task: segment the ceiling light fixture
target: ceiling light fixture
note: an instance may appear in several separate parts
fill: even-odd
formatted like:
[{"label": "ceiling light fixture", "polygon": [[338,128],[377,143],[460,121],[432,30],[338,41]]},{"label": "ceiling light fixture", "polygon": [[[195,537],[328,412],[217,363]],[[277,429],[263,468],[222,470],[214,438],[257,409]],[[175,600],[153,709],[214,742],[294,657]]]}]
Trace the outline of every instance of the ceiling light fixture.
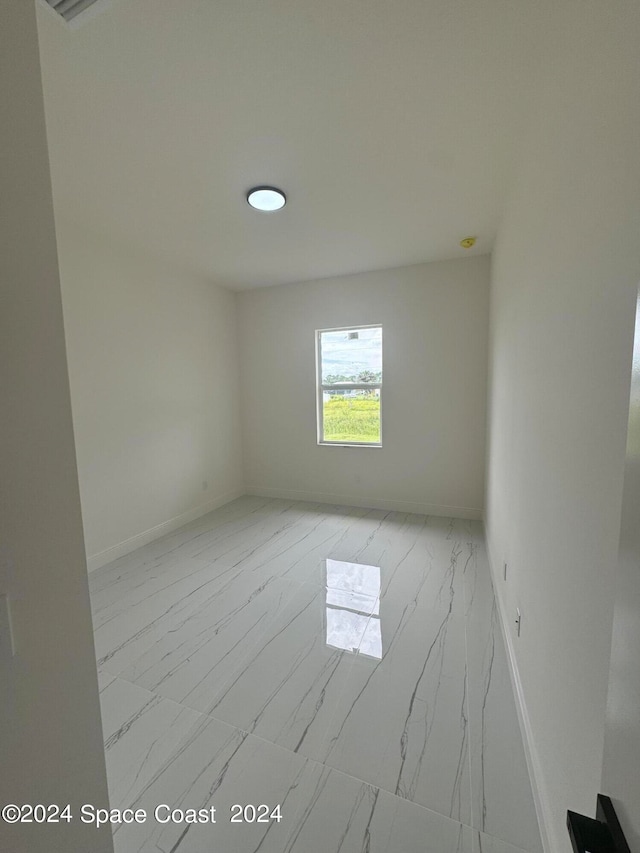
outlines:
[{"label": "ceiling light fixture", "polygon": [[286,196],[282,191],[274,187],[268,186],[258,186],[249,190],[246,197],[250,206],[260,211],[269,212],[275,211],[281,209],[286,203]]}]

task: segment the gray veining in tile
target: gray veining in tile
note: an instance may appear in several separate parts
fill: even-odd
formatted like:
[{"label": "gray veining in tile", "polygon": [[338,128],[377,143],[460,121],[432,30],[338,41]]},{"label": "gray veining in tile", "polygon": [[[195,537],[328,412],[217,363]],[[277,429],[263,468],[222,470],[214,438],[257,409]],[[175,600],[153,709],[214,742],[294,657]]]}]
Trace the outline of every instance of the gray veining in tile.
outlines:
[{"label": "gray veining in tile", "polygon": [[[161,802],[194,809],[214,804],[225,818],[212,825],[143,824],[118,827],[115,836],[117,853],[199,853],[211,849],[253,853],[516,853],[540,853],[541,847],[480,522],[245,496],[93,573],[90,577],[111,805],[151,808]],[[226,814],[233,803],[282,804],[283,819],[265,824],[230,824]]]},{"label": "gray veining in tile", "polygon": [[262,639],[217,695],[212,695],[201,709],[215,717],[239,726],[247,731],[312,758],[319,758],[327,728],[337,700],[347,683],[355,658],[353,654],[343,648],[357,649],[364,635],[368,618],[332,627],[344,638],[342,644],[328,641],[326,592],[324,588],[303,584],[280,615],[276,617]]},{"label": "gray veining in tile", "polygon": [[[463,630],[462,619],[457,631],[450,626],[455,617],[447,611],[430,611],[409,604],[397,612],[388,624],[389,638],[381,662],[361,655],[356,658],[347,684],[338,700],[323,746],[322,760],[327,764],[409,800],[466,823],[470,822],[471,810],[468,768],[468,728]],[[381,611],[384,630],[385,604],[383,596]]]},{"label": "gray veining in tile", "polygon": [[496,656],[489,662],[484,683],[469,682],[470,747],[473,802],[473,827],[515,845],[523,847],[531,853],[541,853],[542,849],[514,700],[507,672],[501,675],[494,670],[503,664]]},{"label": "gray veining in tile", "polygon": [[247,584],[240,574],[220,583],[213,584],[202,602],[189,613],[189,617],[177,624],[155,644],[122,672],[122,677],[161,695],[197,709],[205,710],[224,682],[230,677],[246,657],[249,649],[258,642],[273,619],[295,591],[293,584],[272,577],[261,583],[255,578]]},{"label": "gray veining in tile", "polygon": [[305,789],[302,799],[303,805],[297,816],[286,844],[282,849],[283,853],[341,853],[345,851],[365,851],[375,853],[471,853],[470,837],[461,824],[317,763],[304,781]]}]

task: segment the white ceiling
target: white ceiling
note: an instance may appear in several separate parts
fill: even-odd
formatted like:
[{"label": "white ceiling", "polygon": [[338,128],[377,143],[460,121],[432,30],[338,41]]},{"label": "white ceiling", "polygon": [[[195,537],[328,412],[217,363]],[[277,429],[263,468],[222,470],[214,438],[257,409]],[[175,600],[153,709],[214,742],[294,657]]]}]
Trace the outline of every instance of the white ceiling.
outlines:
[{"label": "white ceiling", "polygon": [[[77,29],[70,29],[48,9],[38,9],[48,128],[56,209],[69,220],[138,246],[237,289],[438,260],[462,255],[458,240],[470,234],[479,236],[472,253],[487,253],[491,248],[508,186],[513,179],[548,18],[548,0],[117,0]],[[254,184],[276,184],[288,194],[288,205],[277,214],[259,214],[247,205],[244,192]]]}]

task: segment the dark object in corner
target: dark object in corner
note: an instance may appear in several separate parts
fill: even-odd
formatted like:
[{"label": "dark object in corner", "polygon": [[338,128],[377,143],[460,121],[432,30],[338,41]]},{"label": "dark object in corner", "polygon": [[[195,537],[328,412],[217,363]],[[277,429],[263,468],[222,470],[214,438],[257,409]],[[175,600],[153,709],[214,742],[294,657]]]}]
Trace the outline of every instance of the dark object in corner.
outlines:
[{"label": "dark object in corner", "polygon": [[631,853],[623,833],[611,800],[608,796],[599,794],[597,798],[596,820],[571,811],[567,811],[567,825],[573,848],[574,853]]}]

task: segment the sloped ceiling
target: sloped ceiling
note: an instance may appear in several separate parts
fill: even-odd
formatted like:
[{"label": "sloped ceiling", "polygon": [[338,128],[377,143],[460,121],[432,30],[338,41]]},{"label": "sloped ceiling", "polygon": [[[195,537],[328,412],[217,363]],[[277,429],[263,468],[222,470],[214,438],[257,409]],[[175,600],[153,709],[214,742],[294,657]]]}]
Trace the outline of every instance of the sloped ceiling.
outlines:
[{"label": "sloped ceiling", "polygon": [[[549,0],[182,0],[117,0],[73,30],[43,6],[38,15],[56,213],[70,221],[134,245],[235,289],[268,285],[461,256],[460,238],[477,234],[476,254],[490,251],[509,185],[513,180],[549,19]],[[278,214],[258,214],[245,203],[245,191],[254,184],[276,184],[288,194],[288,205]]]}]

